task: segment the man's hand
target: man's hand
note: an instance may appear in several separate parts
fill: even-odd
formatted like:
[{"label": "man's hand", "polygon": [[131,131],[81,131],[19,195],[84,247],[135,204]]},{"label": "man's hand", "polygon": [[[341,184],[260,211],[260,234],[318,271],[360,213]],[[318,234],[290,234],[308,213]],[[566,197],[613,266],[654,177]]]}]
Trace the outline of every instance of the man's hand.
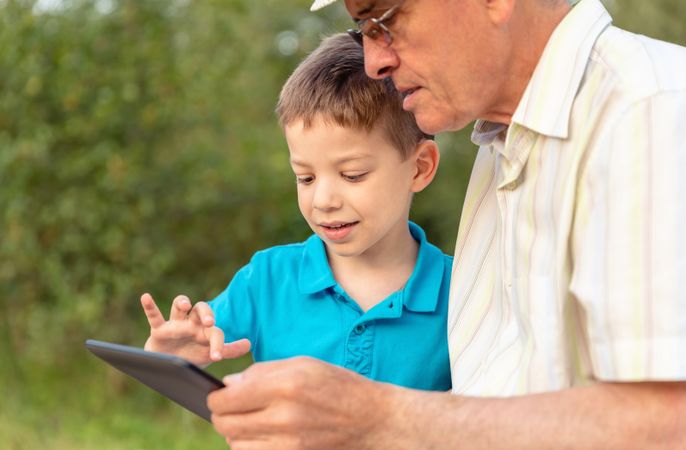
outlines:
[{"label": "man's hand", "polygon": [[209,394],[208,401],[215,429],[226,438],[233,450],[311,449],[316,450],[391,448],[384,446],[385,436],[390,431],[383,424],[389,413],[388,408],[395,392],[402,389],[388,384],[373,382],[351,371],[306,357],[300,357],[279,361],[255,364],[242,373],[226,377],[224,381],[227,387]]},{"label": "man's hand", "polygon": [[223,331],[214,325],[215,321],[213,311],[206,302],[198,302],[193,306],[187,296],[180,295],[174,299],[168,322],[163,316],[151,295],[146,293],[141,296],[141,303],[151,328],[150,336],[145,345],[145,350],[172,354],[180,356],[198,365],[204,365],[224,359],[235,358],[247,353],[250,349],[250,343],[246,338],[225,345]]},{"label": "man's hand", "polygon": [[308,358],[303,357],[253,365],[241,374],[224,378],[227,387],[209,394],[208,401],[215,429],[226,438],[233,450],[373,450],[413,450],[417,449],[450,450],[523,450],[559,448],[578,449],[686,449],[686,382],[630,383],[601,383],[559,391],[505,398],[480,398],[408,389],[368,380],[350,371]]}]

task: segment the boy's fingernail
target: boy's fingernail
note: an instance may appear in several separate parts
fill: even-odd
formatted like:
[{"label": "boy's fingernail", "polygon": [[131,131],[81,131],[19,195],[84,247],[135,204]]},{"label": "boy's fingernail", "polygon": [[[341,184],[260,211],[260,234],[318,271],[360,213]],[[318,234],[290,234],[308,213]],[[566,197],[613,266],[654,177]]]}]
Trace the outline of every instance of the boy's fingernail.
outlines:
[{"label": "boy's fingernail", "polygon": [[216,351],[215,350],[212,354],[213,359],[217,360],[222,358],[220,352]]}]

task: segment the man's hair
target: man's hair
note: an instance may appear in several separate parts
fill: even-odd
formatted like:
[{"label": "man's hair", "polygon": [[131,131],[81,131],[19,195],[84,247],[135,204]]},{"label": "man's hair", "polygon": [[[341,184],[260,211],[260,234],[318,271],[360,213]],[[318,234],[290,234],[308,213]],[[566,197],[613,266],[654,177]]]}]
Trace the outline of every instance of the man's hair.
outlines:
[{"label": "man's hair", "polygon": [[403,159],[407,158],[421,140],[428,137],[418,127],[412,114],[402,109],[402,97],[389,80],[375,80],[368,77],[364,70],[364,60],[363,49],[348,34],[342,33],[324,39],[318,48],[302,61],[289,78],[282,89],[276,110],[280,125],[284,127],[302,119],[305,128],[309,128],[315,119],[320,118],[326,122],[348,128],[370,131],[377,126],[382,126],[389,142],[399,150]]}]

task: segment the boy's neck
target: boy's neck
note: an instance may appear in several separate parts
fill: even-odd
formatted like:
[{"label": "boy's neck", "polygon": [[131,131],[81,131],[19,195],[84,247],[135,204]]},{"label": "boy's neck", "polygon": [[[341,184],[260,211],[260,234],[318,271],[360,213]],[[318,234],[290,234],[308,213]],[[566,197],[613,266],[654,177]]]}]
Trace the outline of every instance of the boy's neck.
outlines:
[{"label": "boy's neck", "polygon": [[336,280],[351,298],[355,300],[363,311],[367,311],[393,293],[403,288],[413,272],[417,259],[419,244],[411,235],[409,228],[406,226],[392,236],[386,236],[376,249],[357,256],[345,257],[329,253],[328,258],[331,269]]}]

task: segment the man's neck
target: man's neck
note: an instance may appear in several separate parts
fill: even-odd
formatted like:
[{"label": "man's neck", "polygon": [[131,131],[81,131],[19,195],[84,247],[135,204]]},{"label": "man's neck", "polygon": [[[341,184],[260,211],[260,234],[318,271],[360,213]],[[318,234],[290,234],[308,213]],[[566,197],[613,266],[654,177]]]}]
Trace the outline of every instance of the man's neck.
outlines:
[{"label": "man's neck", "polygon": [[509,28],[510,39],[513,44],[506,76],[500,81],[502,94],[497,96],[499,101],[490,108],[488,113],[482,118],[491,122],[509,125],[539,62],[546,46],[555,29],[571,9],[570,5],[566,1],[550,2],[546,8],[540,5],[545,4],[545,0],[526,0],[519,2]]}]

